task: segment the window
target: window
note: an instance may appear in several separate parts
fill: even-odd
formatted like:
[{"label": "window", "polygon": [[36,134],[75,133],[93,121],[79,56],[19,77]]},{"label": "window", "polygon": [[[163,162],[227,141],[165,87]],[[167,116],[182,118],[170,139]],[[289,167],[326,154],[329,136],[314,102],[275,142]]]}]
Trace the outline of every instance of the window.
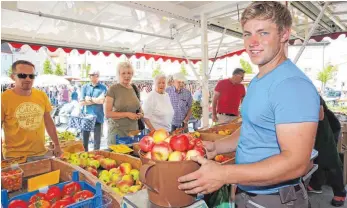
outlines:
[{"label": "window", "polygon": [[136,69],[140,69],[141,68],[140,65],[140,61],[137,61],[136,64]]}]

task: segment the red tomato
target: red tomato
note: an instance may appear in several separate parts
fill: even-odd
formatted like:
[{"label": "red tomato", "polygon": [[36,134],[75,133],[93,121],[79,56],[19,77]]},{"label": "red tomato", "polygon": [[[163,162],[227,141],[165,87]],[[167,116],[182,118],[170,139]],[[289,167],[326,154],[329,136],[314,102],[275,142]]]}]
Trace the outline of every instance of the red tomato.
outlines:
[{"label": "red tomato", "polygon": [[63,208],[73,203],[73,201],[70,201],[66,199],[61,199],[63,200],[60,200],[54,203],[51,207],[52,208]]},{"label": "red tomato", "polygon": [[28,206],[27,202],[20,200],[15,200],[11,201],[8,207],[9,208],[28,208]]},{"label": "red tomato", "polygon": [[29,208],[50,208],[50,203],[48,201],[44,200],[39,200],[41,201],[38,201],[29,205]]},{"label": "red tomato", "polygon": [[31,197],[29,201],[30,204],[33,203],[37,202],[35,201],[45,200],[46,194],[42,193],[41,194],[40,192],[36,194]]},{"label": "red tomato", "polygon": [[56,186],[53,186],[49,188],[46,194],[45,199],[46,200],[50,202],[52,204],[61,199],[61,192],[60,188]]},{"label": "red tomato", "polygon": [[67,195],[63,197],[62,200],[66,200],[72,203],[74,202],[73,197],[68,195]]},{"label": "red tomato", "polygon": [[87,190],[82,190],[84,191],[80,191],[78,192],[73,196],[74,202],[84,201],[85,200],[93,197],[94,195],[93,193]]},{"label": "red tomato", "polygon": [[77,192],[81,191],[81,187],[79,183],[75,182],[71,182],[67,184],[63,187],[63,196],[67,195],[72,196],[74,196]]}]

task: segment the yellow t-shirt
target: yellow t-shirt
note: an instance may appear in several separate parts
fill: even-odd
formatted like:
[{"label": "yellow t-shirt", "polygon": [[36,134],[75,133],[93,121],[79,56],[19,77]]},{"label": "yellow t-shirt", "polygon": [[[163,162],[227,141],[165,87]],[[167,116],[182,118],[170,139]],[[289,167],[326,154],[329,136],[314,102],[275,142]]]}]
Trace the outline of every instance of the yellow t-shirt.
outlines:
[{"label": "yellow t-shirt", "polygon": [[41,156],[46,154],[47,150],[45,147],[45,134],[44,113],[52,110],[48,97],[45,93],[36,89],[32,89],[32,94],[29,96],[22,96],[15,94],[13,90],[8,90],[1,94],[1,120],[3,124],[5,138],[3,146],[3,153],[4,157],[14,157],[25,156],[29,157],[34,156]]}]

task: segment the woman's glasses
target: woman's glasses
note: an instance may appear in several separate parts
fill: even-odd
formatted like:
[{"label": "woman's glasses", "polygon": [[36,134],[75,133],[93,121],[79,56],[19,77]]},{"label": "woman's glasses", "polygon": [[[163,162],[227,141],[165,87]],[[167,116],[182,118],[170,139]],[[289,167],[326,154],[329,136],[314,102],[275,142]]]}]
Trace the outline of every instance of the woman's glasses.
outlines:
[{"label": "woman's glasses", "polygon": [[30,79],[35,79],[36,75],[37,74],[31,74],[17,73],[19,74],[14,74],[20,79],[25,79],[29,76]]}]

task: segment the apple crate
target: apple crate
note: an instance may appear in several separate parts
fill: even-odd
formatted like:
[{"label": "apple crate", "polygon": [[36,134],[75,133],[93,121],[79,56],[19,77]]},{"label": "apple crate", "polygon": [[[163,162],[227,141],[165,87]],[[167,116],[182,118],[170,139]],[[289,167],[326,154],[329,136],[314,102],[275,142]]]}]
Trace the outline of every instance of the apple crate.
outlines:
[{"label": "apple crate", "polygon": [[[91,177],[89,173],[85,174],[85,170],[81,168],[60,160],[56,158],[52,158],[50,159],[46,159],[25,163],[19,164],[19,168],[23,169],[23,188],[19,191],[8,193],[8,196],[11,198],[26,193],[27,187],[27,182],[28,178],[34,177],[43,174],[58,170],[60,170],[60,181],[62,182],[71,181],[73,178],[73,172],[78,170],[78,177],[80,181],[85,181],[89,184],[95,187],[99,181],[92,177]],[[101,185],[102,190],[103,194],[103,199],[101,200],[106,201],[104,198],[108,198],[112,200],[110,200],[110,205],[106,208],[111,207],[119,207],[120,203],[113,198],[106,190],[105,192],[103,185]],[[4,199],[2,196],[2,200]]]},{"label": "apple crate", "polygon": [[[84,181],[80,181],[78,171],[74,171],[72,174],[72,181],[76,182],[80,184],[82,190],[86,190],[91,191],[94,195],[92,198],[69,205],[67,208],[101,208],[103,207],[101,184],[96,182],[96,186],[93,186]],[[2,205],[4,207],[8,207],[9,203],[14,200],[23,200],[28,202],[32,196],[40,192],[39,190],[34,191],[18,195],[13,197],[9,200],[8,197],[8,193],[5,189],[1,191]],[[59,183],[51,186],[57,186],[62,190],[63,186],[67,184],[71,182],[71,181],[67,181],[65,182]]]}]

